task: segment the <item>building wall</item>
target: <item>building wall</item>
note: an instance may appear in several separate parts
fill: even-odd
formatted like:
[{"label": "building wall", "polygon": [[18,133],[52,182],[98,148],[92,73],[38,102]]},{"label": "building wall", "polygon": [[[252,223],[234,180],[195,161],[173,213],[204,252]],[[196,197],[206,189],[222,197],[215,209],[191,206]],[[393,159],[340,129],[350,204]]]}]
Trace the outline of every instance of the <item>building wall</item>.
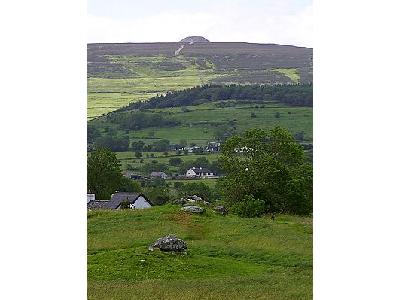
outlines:
[{"label": "building wall", "polygon": [[89,201],[94,201],[95,199],[95,194],[87,194],[87,203],[91,202]]},{"label": "building wall", "polygon": [[186,176],[189,177],[195,177],[196,175],[196,174],[193,170],[189,170],[186,172]]},{"label": "building wall", "polygon": [[149,208],[152,206],[146,200],[143,196],[139,196],[136,201],[132,204],[131,203],[131,208],[136,209],[140,209]]}]

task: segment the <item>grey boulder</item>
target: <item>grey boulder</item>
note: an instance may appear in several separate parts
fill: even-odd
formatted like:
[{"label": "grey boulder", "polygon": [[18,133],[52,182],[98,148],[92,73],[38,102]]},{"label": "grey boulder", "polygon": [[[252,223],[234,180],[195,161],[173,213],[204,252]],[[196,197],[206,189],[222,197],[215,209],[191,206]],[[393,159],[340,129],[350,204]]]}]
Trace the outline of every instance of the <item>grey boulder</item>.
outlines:
[{"label": "grey boulder", "polygon": [[204,209],[198,206],[185,206],[181,208],[181,210],[187,212],[191,213],[202,214],[204,211]]},{"label": "grey boulder", "polygon": [[178,238],[174,235],[167,235],[167,236],[159,238],[155,243],[149,246],[149,250],[153,252],[154,248],[158,248],[162,251],[169,252],[182,252],[186,250],[187,249],[187,245],[186,244],[183,240]]},{"label": "grey boulder", "polygon": [[228,213],[227,209],[223,206],[216,206],[214,209],[214,211],[220,214],[225,215]]}]

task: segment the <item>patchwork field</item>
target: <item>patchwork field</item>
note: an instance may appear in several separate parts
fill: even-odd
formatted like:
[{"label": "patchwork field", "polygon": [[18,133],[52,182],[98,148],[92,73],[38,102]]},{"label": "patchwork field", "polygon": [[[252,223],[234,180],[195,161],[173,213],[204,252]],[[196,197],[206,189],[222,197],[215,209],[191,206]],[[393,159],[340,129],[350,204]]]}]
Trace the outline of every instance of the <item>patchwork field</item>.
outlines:
[{"label": "patchwork field", "polygon": [[89,125],[98,128],[101,132],[105,132],[105,128],[112,128],[116,131],[116,135],[128,135],[131,142],[141,140],[147,144],[153,142],[158,139],[167,139],[172,143],[178,143],[183,139],[189,143],[194,143],[198,145],[204,145],[209,141],[215,140],[219,132],[234,127],[238,134],[250,128],[271,128],[277,125],[287,128],[294,134],[297,132],[304,132],[304,140],[308,142],[312,142],[312,107],[291,107],[273,103],[259,104],[242,104],[238,106],[228,107],[218,107],[216,103],[209,103],[196,106],[188,106],[183,110],[180,108],[170,108],[151,110],[150,113],[162,113],[169,118],[177,120],[181,122],[180,126],[168,127],[154,127],[131,131],[125,131],[121,130],[115,125],[102,118],[91,121]]},{"label": "patchwork field", "polygon": [[[241,218],[232,215],[220,216],[208,210],[201,216],[188,215],[181,212],[178,206],[166,205],[140,211],[88,211],[88,299],[199,299],[199,295],[204,299],[312,299],[312,218],[280,215],[273,221],[267,217],[252,219]],[[188,250],[186,255],[155,252],[149,252],[147,247],[158,238],[168,234],[175,234],[187,242]]]},{"label": "patchwork field", "polygon": [[[164,163],[169,165],[169,158],[179,157],[183,162],[196,160],[198,158],[205,157],[208,161],[212,162],[218,160],[220,154],[218,153],[204,155],[200,154],[193,154],[191,153],[187,155],[178,155],[174,152],[168,152],[168,155],[166,156],[161,152],[144,152],[143,157],[139,158],[135,158],[135,152],[127,151],[129,152],[116,152],[116,156],[120,162],[122,170],[127,170],[128,166],[134,170],[138,170],[145,164],[155,160],[160,163]],[[174,173],[178,172],[178,167],[174,166],[169,166],[170,172]]]}]

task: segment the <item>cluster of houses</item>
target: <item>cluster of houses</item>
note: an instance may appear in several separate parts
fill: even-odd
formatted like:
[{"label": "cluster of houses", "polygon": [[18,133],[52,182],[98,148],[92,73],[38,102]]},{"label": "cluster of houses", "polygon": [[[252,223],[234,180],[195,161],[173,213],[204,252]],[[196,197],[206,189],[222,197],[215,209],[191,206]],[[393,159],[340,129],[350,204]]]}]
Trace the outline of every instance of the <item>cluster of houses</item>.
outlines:
[{"label": "cluster of houses", "polygon": [[198,167],[200,168],[192,167],[186,171],[186,178],[217,178],[217,176],[211,171],[206,168]]},{"label": "cluster of houses", "polygon": [[205,146],[195,146],[185,147],[179,144],[170,144],[169,149],[171,151],[188,151],[188,153],[199,153],[208,152],[210,153],[219,152],[221,148],[221,143],[219,142],[210,142]]},{"label": "cluster of houses", "polygon": [[148,198],[143,194],[122,192],[118,192],[111,195],[111,200],[96,200],[94,194],[87,194],[87,207],[89,210],[96,209],[121,209],[125,205],[130,209],[143,209],[152,207],[152,204]]},{"label": "cluster of houses", "polygon": [[[196,179],[217,178],[219,177],[210,170],[206,168],[198,167],[190,167],[183,176],[174,176],[180,179]],[[164,172],[151,172],[149,177],[148,177],[133,173],[132,171],[125,171],[124,176],[133,180],[148,180],[152,179],[159,178],[166,180],[169,176]]]}]

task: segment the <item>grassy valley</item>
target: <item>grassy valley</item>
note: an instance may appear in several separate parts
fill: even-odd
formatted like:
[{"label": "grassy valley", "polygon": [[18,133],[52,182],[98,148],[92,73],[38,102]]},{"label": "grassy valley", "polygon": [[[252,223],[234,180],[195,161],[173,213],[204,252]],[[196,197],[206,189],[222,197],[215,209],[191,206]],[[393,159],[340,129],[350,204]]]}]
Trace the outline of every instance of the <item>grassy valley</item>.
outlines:
[{"label": "grassy valley", "polygon": [[[128,138],[130,143],[141,141],[148,145],[154,143],[155,141],[165,139],[174,144],[179,144],[183,139],[189,144],[204,145],[221,137],[226,132],[232,130],[236,133],[241,133],[250,128],[272,128],[277,125],[287,128],[294,134],[299,133],[304,133],[302,142],[312,144],[312,107],[294,107],[284,106],[276,103],[264,104],[241,104],[237,106],[219,108],[218,103],[204,104],[196,106],[187,106],[182,112],[182,108],[172,108],[156,109],[146,112],[151,115],[160,113],[172,119],[179,120],[181,124],[171,127],[152,127],[133,131],[121,129],[117,124],[110,123],[103,117],[92,121],[88,124],[98,129],[101,134],[107,134],[110,132],[117,136]],[[134,167],[138,171],[142,165],[154,159],[167,163],[170,156],[176,156],[176,152],[170,152],[167,157],[161,152],[143,152],[143,157],[139,159],[134,156],[134,151],[123,152],[117,155],[121,160],[122,167],[125,171],[129,165]],[[178,156],[184,159],[192,159],[193,155],[184,155],[183,153]],[[206,159],[213,160],[217,155],[208,154]],[[149,157],[145,154],[153,154],[153,157]]]},{"label": "grassy valley", "polygon": [[[190,42],[188,43],[88,44],[88,192],[96,194],[96,199],[109,199],[114,192],[142,192],[153,206],[147,209],[88,210],[88,299],[277,299],[312,299],[312,148],[313,140],[312,49],[269,44]],[[149,251],[148,246],[167,234],[175,234],[187,243],[187,253]],[[206,210],[201,215],[183,212],[180,205],[194,204]],[[186,171],[194,166],[199,170],[193,178],[187,178]],[[221,204],[227,215],[218,214],[213,210]]]}]

